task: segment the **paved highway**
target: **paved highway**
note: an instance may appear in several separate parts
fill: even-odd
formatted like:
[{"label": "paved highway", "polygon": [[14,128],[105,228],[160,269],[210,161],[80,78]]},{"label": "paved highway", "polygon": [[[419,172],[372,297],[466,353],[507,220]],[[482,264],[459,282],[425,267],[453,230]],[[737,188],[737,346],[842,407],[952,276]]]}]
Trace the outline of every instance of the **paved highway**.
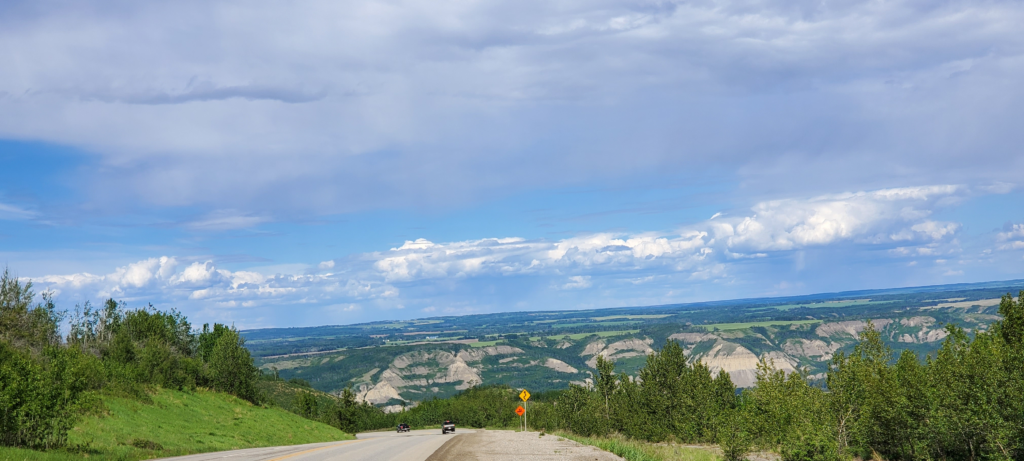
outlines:
[{"label": "paved highway", "polygon": [[442,435],[440,429],[410,431],[406,433],[380,432],[358,434],[356,440],[278,447],[248,449],[192,455],[165,459],[177,461],[330,461],[336,460],[353,461],[424,461],[447,441],[461,432],[474,432],[460,430],[454,435]]}]

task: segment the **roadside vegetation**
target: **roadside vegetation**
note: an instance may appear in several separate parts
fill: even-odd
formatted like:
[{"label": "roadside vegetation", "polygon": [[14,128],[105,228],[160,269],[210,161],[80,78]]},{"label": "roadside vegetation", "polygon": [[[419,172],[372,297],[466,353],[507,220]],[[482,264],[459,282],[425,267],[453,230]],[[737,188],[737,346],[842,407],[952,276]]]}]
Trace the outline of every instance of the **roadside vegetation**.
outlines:
[{"label": "roadside vegetation", "polygon": [[[775,452],[786,461],[872,459],[903,460],[1024,460],[1024,290],[1017,300],[1004,295],[998,308],[999,319],[986,330],[966,331],[952,324],[937,354],[922,358],[910,349],[897,356],[870,323],[850,353],[838,352],[831,359],[825,379],[810,379],[806,371],[786,374],[765,358],[758,365],[755,386],[739,393],[727,373],[711,374],[711,369],[689,356],[679,343],[666,339],[660,350],[647,356],[637,374],[616,372],[614,363],[599,355],[589,385],[536,393],[528,404],[529,429],[561,434],[620,454],[628,459],[711,459],[716,456],[705,450],[685,451],[680,445],[717,446],[727,461],[743,459],[753,450]],[[195,328],[179,313],[151,308],[131,309],[111,299],[98,309],[86,304],[69,315],[59,311],[45,293],[37,304],[31,287],[5,272],[0,280],[0,448],[3,459],[62,459],[88,456],[103,459],[135,459],[203,451],[344,438],[342,433],[394,428],[399,422],[423,429],[448,419],[465,428],[519,428],[517,389],[506,386],[480,386],[464,390],[448,398],[431,398],[392,414],[357,400],[351,387],[332,395],[313,389],[307,381],[259,371],[237,330],[220,324]],[[384,365],[397,347],[368,349]],[[70,332],[62,338],[59,326],[66,321]],[[203,419],[199,406],[214,412]]]},{"label": "roadside vegetation", "polygon": [[55,461],[88,459],[93,460],[132,460],[178,456],[196,453],[258,447],[310,443],[349,439],[353,437],[331,426],[308,420],[276,407],[256,406],[228,394],[199,389],[190,392],[157,388],[151,390],[145,402],[134,398],[103,396],[101,409],[81,416],[69,433],[67,447],[45,451],[13,448],[0,448],[0,459],[12,461]]},{"label": "roadside vegetation", "polygon": [[656,444],[627,438],[619,434],[602,437],[585,437],[562,431],[554,434],[586,445],[590,445],[615,454],[629,461],[717,461],[722,458],[709,448],[680,446],[677,444]]},{"label": "roadside vegetation", "polygon": [[[986,331],[968,332],[952,324],[937,354],[923,359],[910,350],[896,357],[870,323],[850,355],[839,351],[832,359],[824,383],[819,386],[804,373],[784,373],[765,358],[759,364],[755,386],[739,393],[725,372],[714,376],[701,362],[691,361],[679,344],[668,340],[659,352],[649,355],[637,378],[614,372],[614,364],[599,357],[591,386],[570,385],[566,391],[549,392],[531,399],[528,415],[531,430],[564,431],[598,446],[639,459],[690,459],[656,451],[657,444],[716,444],[726,460],[742,460],[753,450],[776,452],[784,460],[847,460],[851,459],[940,460],[1024,459],[1024,328],[1024,291],[1017,300],[1004,295],[998,310],[1002,318]],[[520,420],[511,413],[518,403],[515,389],[496,386],[470,389],[448,399],[427,400],[411,410],[376,417],[382,428],[405,422],[417,427],[450,418],[460,426],[516,428]]]},{"label": "roadside vegetation", "polygon": [[[7,271],[0,275],[0,459],[70,459],[83,457],[130,460],[238,448],[346,439],[344,432],[265,405],[266,398],[259,388],[261,376],[236,329],[221,324],[195,329],[176,311],[162,312],[149,306],[135,310],[109,299],[99,310],[87,304],[70,313],[59,311],[46,293],[38,303],[30,283],[22,283]],[[69,334],[62,337],[60,327],[67,320]]]}]

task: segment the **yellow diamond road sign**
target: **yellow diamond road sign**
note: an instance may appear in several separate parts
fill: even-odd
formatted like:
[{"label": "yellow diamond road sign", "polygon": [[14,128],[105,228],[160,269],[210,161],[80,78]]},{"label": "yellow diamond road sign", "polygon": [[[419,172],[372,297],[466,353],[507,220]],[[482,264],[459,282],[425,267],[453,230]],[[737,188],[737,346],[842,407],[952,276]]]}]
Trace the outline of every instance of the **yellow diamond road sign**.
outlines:
[{"label": "yellow diamond road sign", "polygon": [[530,397],[530,393],[526,390],[524,389],[519,395],[519,396],[523,402],[527,401]]}]

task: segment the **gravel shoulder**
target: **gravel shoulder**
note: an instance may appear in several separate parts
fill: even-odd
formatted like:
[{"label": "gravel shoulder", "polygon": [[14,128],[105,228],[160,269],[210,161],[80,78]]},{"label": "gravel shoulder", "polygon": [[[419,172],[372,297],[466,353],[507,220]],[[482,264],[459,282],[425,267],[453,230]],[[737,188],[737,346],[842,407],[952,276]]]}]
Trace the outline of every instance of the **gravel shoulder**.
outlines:
[{"label": "gravel shoulder", "polygon": [[621,461],[624,459],[610,453],[551,435],[540,436],[538,432],[518,432],[502,430],[483,430],[469,434],[458,434],[430,456],[426,461],[505,461],[534,460],[599,461]]}]

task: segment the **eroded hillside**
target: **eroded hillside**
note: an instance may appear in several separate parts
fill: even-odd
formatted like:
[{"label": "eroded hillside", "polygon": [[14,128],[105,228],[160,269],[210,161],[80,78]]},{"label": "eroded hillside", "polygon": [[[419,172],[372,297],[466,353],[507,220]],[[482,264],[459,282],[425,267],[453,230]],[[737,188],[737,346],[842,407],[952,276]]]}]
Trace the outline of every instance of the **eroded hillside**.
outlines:
[{"label": "eroded hillside", "polygon": [[[503,384],[538,391],[564,388],[570,383],[587,383],[599,355],[616,363],[616,371],[635,375],[645,363],[646,356],[669,340],[681,343],[693,360],[701,360],[715,372],[725,369],[740,388],[754,384],[758,362],[763,356],[785,371],[805,370],[813,378],[823,378],[829,361],[837,351],[850,351],[870,321],[894,350],[912,349],[922,357],[937,350],[946,336],[946,325],[952,323],[971,331],[984,330],[996,319],[997,300],[985,291],[974,298],[933,296],[927,300],[903,303],[865,299],[772,306],[776,313],[782,312],[786,318],[754,317],[752,322],[694,324],[692,312],[620,315],[601,315],[602,311],[572,312],[575,317],[554,321],[545,320],[544,313],[520,313],[525,320],[504,326],[505,332],[468,337],[469,328],[451,336],[427,336],[421,339],[402,331],[383,336],[383,344],[268,356],[258,360],[264,370],[276,369],[284,377],[298,377],[327,392],[338,392],[350,386],[360,399],[392,410],[437,396],[444,397],[480,384]],[[605,331],[551,334],[558,322],[572,322],[570,328],[592,328]],[[816,315],[794,316],[794,311]],[[547,331],[533,332],[541,324]],[[495,325],[483,325],[493,331]],[[407,341],[403,335],[415,337]]]}]

